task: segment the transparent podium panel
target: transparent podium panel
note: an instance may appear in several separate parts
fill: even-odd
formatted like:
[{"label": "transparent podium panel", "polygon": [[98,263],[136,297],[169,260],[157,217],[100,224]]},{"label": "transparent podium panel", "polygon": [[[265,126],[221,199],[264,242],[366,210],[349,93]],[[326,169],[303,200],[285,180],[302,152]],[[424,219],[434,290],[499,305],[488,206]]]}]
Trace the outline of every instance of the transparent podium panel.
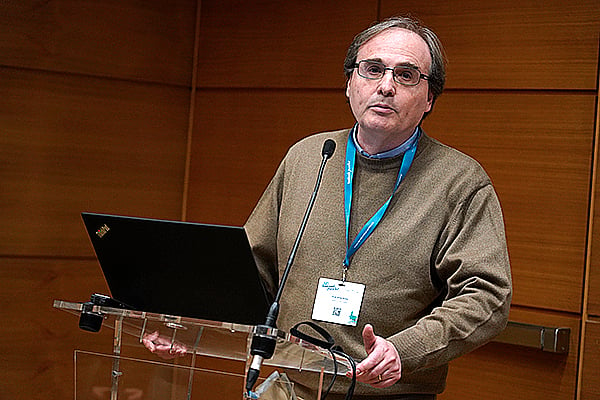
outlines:
[{"label": "transparent podium panel", "polygon": [[[206,398],[241,399],[244,392],[246,372],[251,362],[250,347],[253,336],[264,336],[277,341],[273,357],[264,361],[258,386],[276,372],[285,377],[286,371],[303,372],[315,375],[315,381],[323,382],[324,375],[336,374],[343,376],[350,368],[347,360],[333,357],[330,352],[294,336],[275,329],[222,322],[211,321],[93,305],[89,303],[76,303],[56,300],[54,307],[80,317],[79,325],[82,329],[96,331],[103,327],[113,329],[112,353],[102,354],[77,350],[75,354],[76,399],[132,399],[201,399]],[[184,355],[165,360],[151,353],[143,344],[149,340],[169,349],[178,350]]]},{"label": "transparent podium panel", "polygon": [[[75,400],[100,400],[123,399],[127,400],[158,399],[180,400],[189,399],[217,398],[232,399],[240,398],[244,382],[244,375],[201,368],[193,368],[188,366],[171,363],[152,361],[77,350],[75,354]],[[114,369],[117,364],[119,369]]]}]

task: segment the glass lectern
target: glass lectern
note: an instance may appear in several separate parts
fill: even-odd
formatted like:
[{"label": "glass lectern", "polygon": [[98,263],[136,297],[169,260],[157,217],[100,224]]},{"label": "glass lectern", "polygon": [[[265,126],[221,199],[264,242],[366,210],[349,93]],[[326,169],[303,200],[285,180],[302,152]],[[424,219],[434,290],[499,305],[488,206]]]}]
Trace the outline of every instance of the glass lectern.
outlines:
[{"label": "glass lectern", "polygon": [[[76,315],[96,318],[100,325],[114,329],[112,351],[105,354],[80,350],[75,350],[75,400],[119,399],[123,400],[160,399],[178,400],[189,399],[243,399],[246,372],[250,362],[250,344],[254,334],[267,335],[276,339],[277,344],[274,356],[264,362],[259,383],[273,374],[295,371],[304,374],[311,374],[321,389],[334,374],[345,375],[349,368],[348,362],[340,357],[336,358],[327,350],[276,329],[260,332],[253,326],[189,318],[73,302],[55,300],[54,307]],[[171,344],[183,345],[187,351],[187,356],[166,360],[156,357],[142,346],[144,336],[158,331],[162,338],[168,338]]]}]

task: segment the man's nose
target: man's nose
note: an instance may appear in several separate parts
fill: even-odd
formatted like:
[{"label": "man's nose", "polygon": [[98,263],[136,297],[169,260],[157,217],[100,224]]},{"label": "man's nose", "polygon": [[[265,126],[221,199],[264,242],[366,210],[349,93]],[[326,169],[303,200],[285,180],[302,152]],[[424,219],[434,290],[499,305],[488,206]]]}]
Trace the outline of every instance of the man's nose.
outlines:
[{"label": "man's nose", "polygon": [[[393,76],[394,72],[392,68],[386,68],[382,77],[379,82],[378,90],[381,95],[387,96],[394,96],[396,88],[395,83]],[[388,71],[390,72],[388,75]]]}]

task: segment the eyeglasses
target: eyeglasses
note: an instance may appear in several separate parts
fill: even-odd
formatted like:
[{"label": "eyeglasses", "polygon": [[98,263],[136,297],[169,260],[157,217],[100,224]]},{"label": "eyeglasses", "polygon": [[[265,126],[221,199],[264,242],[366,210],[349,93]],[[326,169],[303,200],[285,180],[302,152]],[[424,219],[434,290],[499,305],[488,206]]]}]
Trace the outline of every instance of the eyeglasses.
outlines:
[{"label": "eyeglasses", "polygon": [[409,66],[386,67],[383,63],[377,61],[367,60],[363,60],[354,64],[354,68],[356,68],[359,75],[364,78],[372,80],[380,80],[385,74],[386,70],[392,71],[394,81],[405,86],[413,86],[418,85],[421,79],[428,80],[429,76],[421,73],[417,68]]}]

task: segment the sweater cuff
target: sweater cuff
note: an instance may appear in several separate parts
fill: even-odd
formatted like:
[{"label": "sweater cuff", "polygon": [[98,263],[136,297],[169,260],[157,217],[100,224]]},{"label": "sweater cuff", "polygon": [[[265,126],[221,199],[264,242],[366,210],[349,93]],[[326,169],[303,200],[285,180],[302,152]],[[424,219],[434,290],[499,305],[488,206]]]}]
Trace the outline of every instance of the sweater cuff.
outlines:
[{"label": "sweater cuff", "polygon": [[426,366],[423,358],[429,353],[425,342],[422,336],[414,326],[399,333],[388,338],[388,339],[396,348],[400,357],[401,361],[402,375],[410,374]]}]

